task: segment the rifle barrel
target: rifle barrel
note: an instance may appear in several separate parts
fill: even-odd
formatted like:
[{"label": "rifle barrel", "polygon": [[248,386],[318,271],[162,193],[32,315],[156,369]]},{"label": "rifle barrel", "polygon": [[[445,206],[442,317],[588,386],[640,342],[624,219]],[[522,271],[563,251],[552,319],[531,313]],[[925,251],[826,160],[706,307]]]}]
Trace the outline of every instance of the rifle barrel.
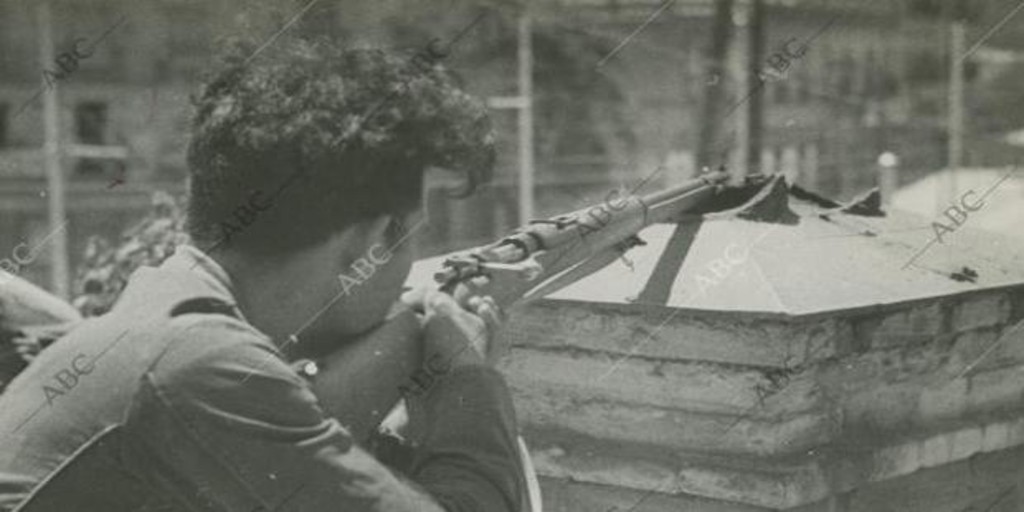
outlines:
[{"label": "rifle barrel", "polygon": [[[681,211],[687,209],[678,203],[687,201],[696,202],[714,192],[718,186],[723,185],[729,180],[729,174],[723,171],[716,171],[703,175],[671,188],[644,196],[641,200],[649,208],[648,215],[651,222],[661,222],[676,215]],[[698,199],[694,200],[696,195]]]},{"label": "rifle barrel", "polygon": [[[540,251],[581,253],[589,249],[602,248],[625,240],[647,225],[667,221],[695,207],[728,180],[729,174],[717,170],[668,189],[640,197],[634,195],[623,197],[623,207],[601,205],[593,206],[559,216],[547,221],[534,222],[493,243],[449,258],[444,267],[435,277],[440,283],[450,283],[480,274],[482,263],[517,263]],[[583,244],[579,243],[597,230],[603,232]],[[573,261],[575,257],[559,258],[562,263]]]}]

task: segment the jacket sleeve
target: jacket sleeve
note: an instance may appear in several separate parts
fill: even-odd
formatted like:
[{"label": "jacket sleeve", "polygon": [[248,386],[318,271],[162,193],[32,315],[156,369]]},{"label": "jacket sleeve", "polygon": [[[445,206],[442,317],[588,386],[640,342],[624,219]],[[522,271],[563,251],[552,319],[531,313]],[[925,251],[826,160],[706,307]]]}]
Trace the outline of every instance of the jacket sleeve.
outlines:
[{"label": "jacket sleeve", "polygon": [[410,474],[416,485],[405,483],[353,442],[351,435],[334,419],[325,417],[309,385],[286,364],[269,341],[254,334],[247,326],[230,319],[206,318],[178,331],[170,347],[144,375],[140,390],[126,420],[127,438],[123,460],[137,474],[194,510],[254,512],[259,510],[288,511],[337,511],[424,512],[445,510],[449,512],[492,511],[518,512],[519,472],[510,399],[499,374],[487,368],[453,371],[424,397],[432,411],[421,456]]},{"label": "jacket sleeve", "polygon": [[424,416],[428,418],[420,452],[410,471],[413,479],[423,486],[450,512],[493,511],[519,512],[521,492],[524,488],[517,444],[514,411],[503,377],[495,370],[485,367],[462,367],[442,376],[423,398]]}]

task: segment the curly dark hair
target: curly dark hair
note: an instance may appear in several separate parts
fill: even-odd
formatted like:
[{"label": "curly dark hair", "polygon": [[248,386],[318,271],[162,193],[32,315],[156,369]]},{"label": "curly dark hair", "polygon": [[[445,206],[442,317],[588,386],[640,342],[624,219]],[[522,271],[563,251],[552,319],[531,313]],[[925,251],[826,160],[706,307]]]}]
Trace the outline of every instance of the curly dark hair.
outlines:
[{"label": "curly dark hair", "polygon": [[[350,225],[382,215],[404,215],[421,207],[424,171],[433,167],[464,173],[467,195],[480,183],[490,179],[495,158],[493,130],[484,105],[456,87],[455,78],[434,59],[424,59],[422,52],[411,59],[373,48],[344,49],[332,41],[291,40],[275,42],[273,48],[252,58],[256,45],[236,41],[227,46],[220,69],[193,99],[195,110],[188,152],[190,172],[187,230],[199,248],[226,243],[245,254],[277,254],[290,252],[316,243]],[[240,226],[233,214],[255,196],[271,207],[252,215],[248,226]]]}]

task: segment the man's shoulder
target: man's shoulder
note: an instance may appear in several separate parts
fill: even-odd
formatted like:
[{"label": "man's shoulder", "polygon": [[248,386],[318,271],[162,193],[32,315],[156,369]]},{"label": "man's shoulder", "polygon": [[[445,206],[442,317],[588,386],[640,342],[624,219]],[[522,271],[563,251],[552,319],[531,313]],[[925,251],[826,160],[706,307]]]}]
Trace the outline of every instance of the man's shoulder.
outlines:
[{"label": "man's shoulder", "polygon": [[146,358],[147,372],[161,374],[209,366],[222,360],[236,358],[238,352],[275,353],[277,349],[269,338],[246,321],[228,290],[216,283],[216,279],[202,265],[191,270],[186,261],[173,264],[170,260],[158,268],[140,269],[132,278],[124,291],[121,299],[110,313],[100,320],[108,337],[119,331],[128,330],[130,339],[148,347],[151,351]]},{"label": "man's shoulder", "polygon": [[[153,361],[142,377],[137,413],[173,410],[197,425],[213,418],[218,421],[299,426],[315,425],[323,420],[316,398],[307,381],[295,371],[275,344],[265,335],[241,320],[222,314],[189,313],[173,318],[174,329],[164,334],[163,353]],[[135,419],[146,415],[134,414]]]},{"label": "man's shoulder", "polygon": [[280,354],[272,340],[239,317],[231,314],[229,305],[206,299],[196,299],[179,304],[174,309],[174,313],[157,334],[161,339],[162,353],[153,363],[149,371],[164,375],[191,370],[198,370],[224,364],[241,365],[251,364],[252,359],[280,359]]}]

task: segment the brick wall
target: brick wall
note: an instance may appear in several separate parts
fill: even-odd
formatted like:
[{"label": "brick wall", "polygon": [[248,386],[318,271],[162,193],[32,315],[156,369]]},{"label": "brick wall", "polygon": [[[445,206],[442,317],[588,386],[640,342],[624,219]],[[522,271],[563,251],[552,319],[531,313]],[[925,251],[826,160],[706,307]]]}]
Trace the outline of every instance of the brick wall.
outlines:
[{"label": "brick wall", "polygon": [[997,507],[1014,507],[1022,498],[1007,485],[1024,479],[1024,328],[1011,329],[1024,315],[1024,285],[878,307],[801,317],[670,310],[546,300],[514,309],[506,334],[515,347],[505,369],[516,396],[519,415],[544,484],[549,509],[562,511],[627,510],[642,499],[636,510],[886,510],[950,510],[1001,500]]}]

